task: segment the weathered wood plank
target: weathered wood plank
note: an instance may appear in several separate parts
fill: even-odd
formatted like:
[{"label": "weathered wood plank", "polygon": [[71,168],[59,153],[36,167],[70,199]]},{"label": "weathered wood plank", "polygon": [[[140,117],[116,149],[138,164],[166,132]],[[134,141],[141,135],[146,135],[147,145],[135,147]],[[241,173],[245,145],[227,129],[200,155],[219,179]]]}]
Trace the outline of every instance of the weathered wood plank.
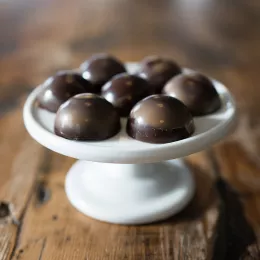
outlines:
[{"label": "weathered wood plank", "polygon": [[0,121],[0,155],[2,159],[1,163],[0,186],[0,202],[4,203],[10,207],[10,211],[6,211],[6,214],[1,214],[0,221],[0,259],[8,259],[17,243],[17,234],[19,233],[22,222],[23,215],[26,209],[27,204],[32,192],[39,163],[43,149],[30,138],[24,129],[23,124],[20,104],[18,108],[12,112],[4,115]]},{"label": "weathered wood plank", "polygon": [[205,170],[208,166],[204,163],[200,168],[198,161],[204,162],[204,155],[197,155],[190,159],[192,168],[195,175],[198,186],[197,192],[193,201],[185,211],[171,219],[157,224],[142,226],[127,226],[111,225],[93,220],[77,212],[69,203],[67,199],[63,188],[65,173],[69,168],[73,160],[52,153],[51,166],[47,174],[42,174],[41,180],[44,180],[47,187],[51,192],[51,199],[45,203],[39,206],[36,197],[36,192],[32,197],[26,212],[20,238],[19,248],[17,248],[14,259],[28,259],[28,256],[37,256],[42,255],[42,259],[131,259],[135,260],[140,259],[206,259],[206,256],[211,252],[215,237],[215,228],[218,216],[218,211],[216,195],[213,188],[213,181],[212,176]]}]

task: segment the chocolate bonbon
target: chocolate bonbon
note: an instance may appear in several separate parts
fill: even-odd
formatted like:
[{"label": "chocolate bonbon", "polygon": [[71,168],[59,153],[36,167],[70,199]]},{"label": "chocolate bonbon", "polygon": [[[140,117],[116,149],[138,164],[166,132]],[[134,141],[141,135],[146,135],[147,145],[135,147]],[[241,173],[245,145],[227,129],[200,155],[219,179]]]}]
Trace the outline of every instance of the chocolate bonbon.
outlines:
[{"label": "chocolate bonbon", "polygon": [[95,87],[95,93],[99,93],[101,90],[102,86],[114,76],[117,74],[121,73],[126,72],[126,70],[123,64],[119,60],[112,56],[107,54],[97,54],[92,56],[87,60],[83,63],[81,64],[80,68],[82,72],[83,77],[91,82]]},{"label": "chocolate bonbon", "polygon": [[127,123],[127,132],[129,136],[140,141],[151,143],[167,143],[177,141],[191,136],[194,131],[194,124],[192,116],[190,112],[186,106],[180,101],[170,96],[166,95],[154,95],[144,99],[136,104],[132,110],[129,116]]},{"label": "chocolate bonbon", "polygon": [[93,87],[91,83],[83,78],[80,74],[74,72],[68,71],[62,71],[49,78],[43,83],[43,87],[42,91],[38,94],[37,98],[39,106],[51,112],[56,112],[62,103],[63,103],[73,96],[77,94],[88,92],[93,92]]},{"label": "chocolate bonbon", "polygon": [[103,98],[95,94],[86,93],[88,94],[80,94],[73,97],[63,104],[59,109],[56,115],[55,124],[55,131],[56,135],[63,137],[67,139],[75,140],[88,141],[99,141],[107,139],[113,136],[119,132],[120,128],[120,118],[116,110],[113,105]]},{"label": "chocolate bonbon", "polygon": [[133,106],[139,101],[149,95],[149,86],[147,82],[143,79],[135,75],[130,75],[126,73],[122,73],[113,77],[110,81],[105,84],[102,89],[102,96],[105,98],[115,106],[121,116],[124,117],[128,116]]},{"label": "chocolate bonbon", "polygon": [[195,72],[189,72],[191,73],[182,74],[175,77],[168,82],[164,88],[163,92],[169,95],[171,95],[182,101],[190,110],[194,116],[200,116],[209,114],[214,112],[219,109],[221,105],[220,98],[214,86],[210,80],[206,77],[199,73]]},{"label": "chocolate bonbon", "polygon": [[151,90],[150,93],[153,94],[160,94],[165,84],[173,77],[180,73],[181,73],[181,68],[173,61],[169,59],[164,58],[157,56],[149,56],[144,59],[140,64],[140,69],[138,73],[140,76],[147,80],[150,85]]}]

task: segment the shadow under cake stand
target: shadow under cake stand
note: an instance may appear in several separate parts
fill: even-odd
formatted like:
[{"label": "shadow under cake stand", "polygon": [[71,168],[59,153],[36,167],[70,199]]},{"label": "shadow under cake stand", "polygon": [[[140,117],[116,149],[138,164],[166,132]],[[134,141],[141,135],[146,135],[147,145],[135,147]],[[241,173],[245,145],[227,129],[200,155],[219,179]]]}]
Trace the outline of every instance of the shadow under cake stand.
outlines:
[{"label": "shadow under cake stand", "polygon": [[[147,223],[167,218],[183,209],[191,199],[194,193],[195,186],[192,174],[181,158],[207,148],[228,134],[232,129],[235,123],[235,116],[236,112],[234,100],[228,90],[219,82],[212,80],[215,87],[221,98],[222,106],[220,110],[213,114],[194,118],[196,130],[192,136],[180,141],[164,144],[151,144],[138,141],[131,138],[125,132],[126,121],[122,118],[122,128],[119,134],[110,139],[100,142],[85,142],[68,140],[58,136],[53,133],[55,114],[49,112],[38,107],[36,97],[43,86],[36,87],[29,96],[25,104],[23,113],[25,125],[31,136],[42,145],[60,154],[78,159],[68,172],[65,183],[65,189],[69,200],[73,206],[83,213],[93,218],[111,223],[126,224],[136,224]],[[128,63],[128,70],[134,71],[138,65]]]}]

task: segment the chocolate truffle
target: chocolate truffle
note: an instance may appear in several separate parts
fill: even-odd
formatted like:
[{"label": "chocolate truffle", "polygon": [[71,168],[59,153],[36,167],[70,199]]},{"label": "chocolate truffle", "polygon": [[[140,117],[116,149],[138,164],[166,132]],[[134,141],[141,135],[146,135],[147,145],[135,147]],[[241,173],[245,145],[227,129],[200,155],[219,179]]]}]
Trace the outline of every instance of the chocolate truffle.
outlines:
[{"label": "chocolate truffle", "polygon": [[167,143],[177,141],[189,137],[194,131],[194,124],[192,116],[190,112],[186,106],[180,101],[170,96],[166,95],[154,95],[144,99],[135,105],[131,112],[127,122],[127,132],[129,136],[140,141],[151,143]]},{"label": "chocolate truffle", "polygon": [[214,86],[210,80],[206,77],[200,74],[195,72],[190,72],[192,73],[182,74],[177,76],[170,80],[166,85],[162,91],[167,94],[175,97],[184,103],[190,110],[194,116],[199,116],[209,114],[214,112],[220,108],[221,102],[218,94]]},{"label": "chocolate truffle", "polygon": [[123,64],[118,60],[114,57],[106,54],[96,54],[91,57],[83,63],[80,67],[81,68],[83,77],[91,82],[95,87],[95,93],[100,93],[102,86],[108,81],[115,75],[121,73],[126,72],[126,70]]},{"label": "chocolate truffle", "polygon": [[163,88],[167,81],[168,81],[173,77],[180,73],[181,73],[181,68],[173,61],[168,59],[155,56],[151,56],[146,58],[141,62],[140,67],[139,75],[148,81],[150,85],[151,89],[150,93],[153,94],[160,94]]},{"label": "chocolate truffle", "polygon": [[119,112],[120,116],[124,117],[128,116],[131,110],[136,103],[142,99],[149,95],[149,86],[147,81],[135,75],[130,75],[126,73],[122,73],[115,76],[108,82],[104,85],[102,89],[102,93],[103,97],[114,105]]},{"label": "chocolate truffle", "polygon": [[37,99],[39,103],[39,106],[51,112],[56,112],[60,106],[62,104],[74,95],[86,92],[93,92],[93,87],[91,83],[83,78],[80,74],[74,72],[68,71],[62,71],[47,79],[43,84],[44,85],[42,91],[38,94]]},{"label": "chocolate truffle", "polygon": [[60,107],[56,115],[55,122],[55,134],[64,138],[74,140],[80,140],[97,141],[106,139],[111,137],[118,133],[120,129],[120,118],[116,110],[113,105],[103,98],[95,94],[86,93],[77,95],[71,98]]}]

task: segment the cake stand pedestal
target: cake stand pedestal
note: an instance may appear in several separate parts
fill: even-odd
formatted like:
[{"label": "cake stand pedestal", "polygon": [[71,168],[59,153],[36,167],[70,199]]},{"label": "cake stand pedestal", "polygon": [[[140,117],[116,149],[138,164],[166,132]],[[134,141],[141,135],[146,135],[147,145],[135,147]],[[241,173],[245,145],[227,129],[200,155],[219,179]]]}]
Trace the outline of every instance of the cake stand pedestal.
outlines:
[{"label": "cake stand pedestal", "polygon": [[79,160],[72,167],[67,174],[65,189],[70,202],[81,212],[94,218],[108,222],[126,224],[137,224],[151,222],[166,218],[181,210],[190,200],[194,192],[194,184],[192,176],[182,160],[174,160],[156,163],[144,164],[113,164],[90,162]]},{"label": "cake stand pedestal", "polygon": [[[53,132],[55,115],[38,107],[36,99],[37,95],[41,90],[42,86],[37,87],[29,96],[25,104],[23,113],[25,125],[31,136],[42,145],[58,153],[78,159],[69,171],[66,178],[65,187],[66,193],[72,205],[84,214],[96,219],[112,223],[125,224],[136,224],[149,223],[167,218],[183,209],[191,199],[194,193],[195,185],[191,172],[180,158],[207,148],[227,135],[235,125],[236,112],[234,100],[228,90],[219,82],[212,80],[221,98],[222,106],[220,110],[213,114],[194,118],[196,130],[192,137],[179,141],[165,144],[151,144],[140,142],[129,137],[125,131],[125,120],[122,120],[122,130],[114,137],[101,142],[82,142],[69,140],[56,136]],[[132,71],[136,69],[136,64],[131,64],[127,66]]]}]

